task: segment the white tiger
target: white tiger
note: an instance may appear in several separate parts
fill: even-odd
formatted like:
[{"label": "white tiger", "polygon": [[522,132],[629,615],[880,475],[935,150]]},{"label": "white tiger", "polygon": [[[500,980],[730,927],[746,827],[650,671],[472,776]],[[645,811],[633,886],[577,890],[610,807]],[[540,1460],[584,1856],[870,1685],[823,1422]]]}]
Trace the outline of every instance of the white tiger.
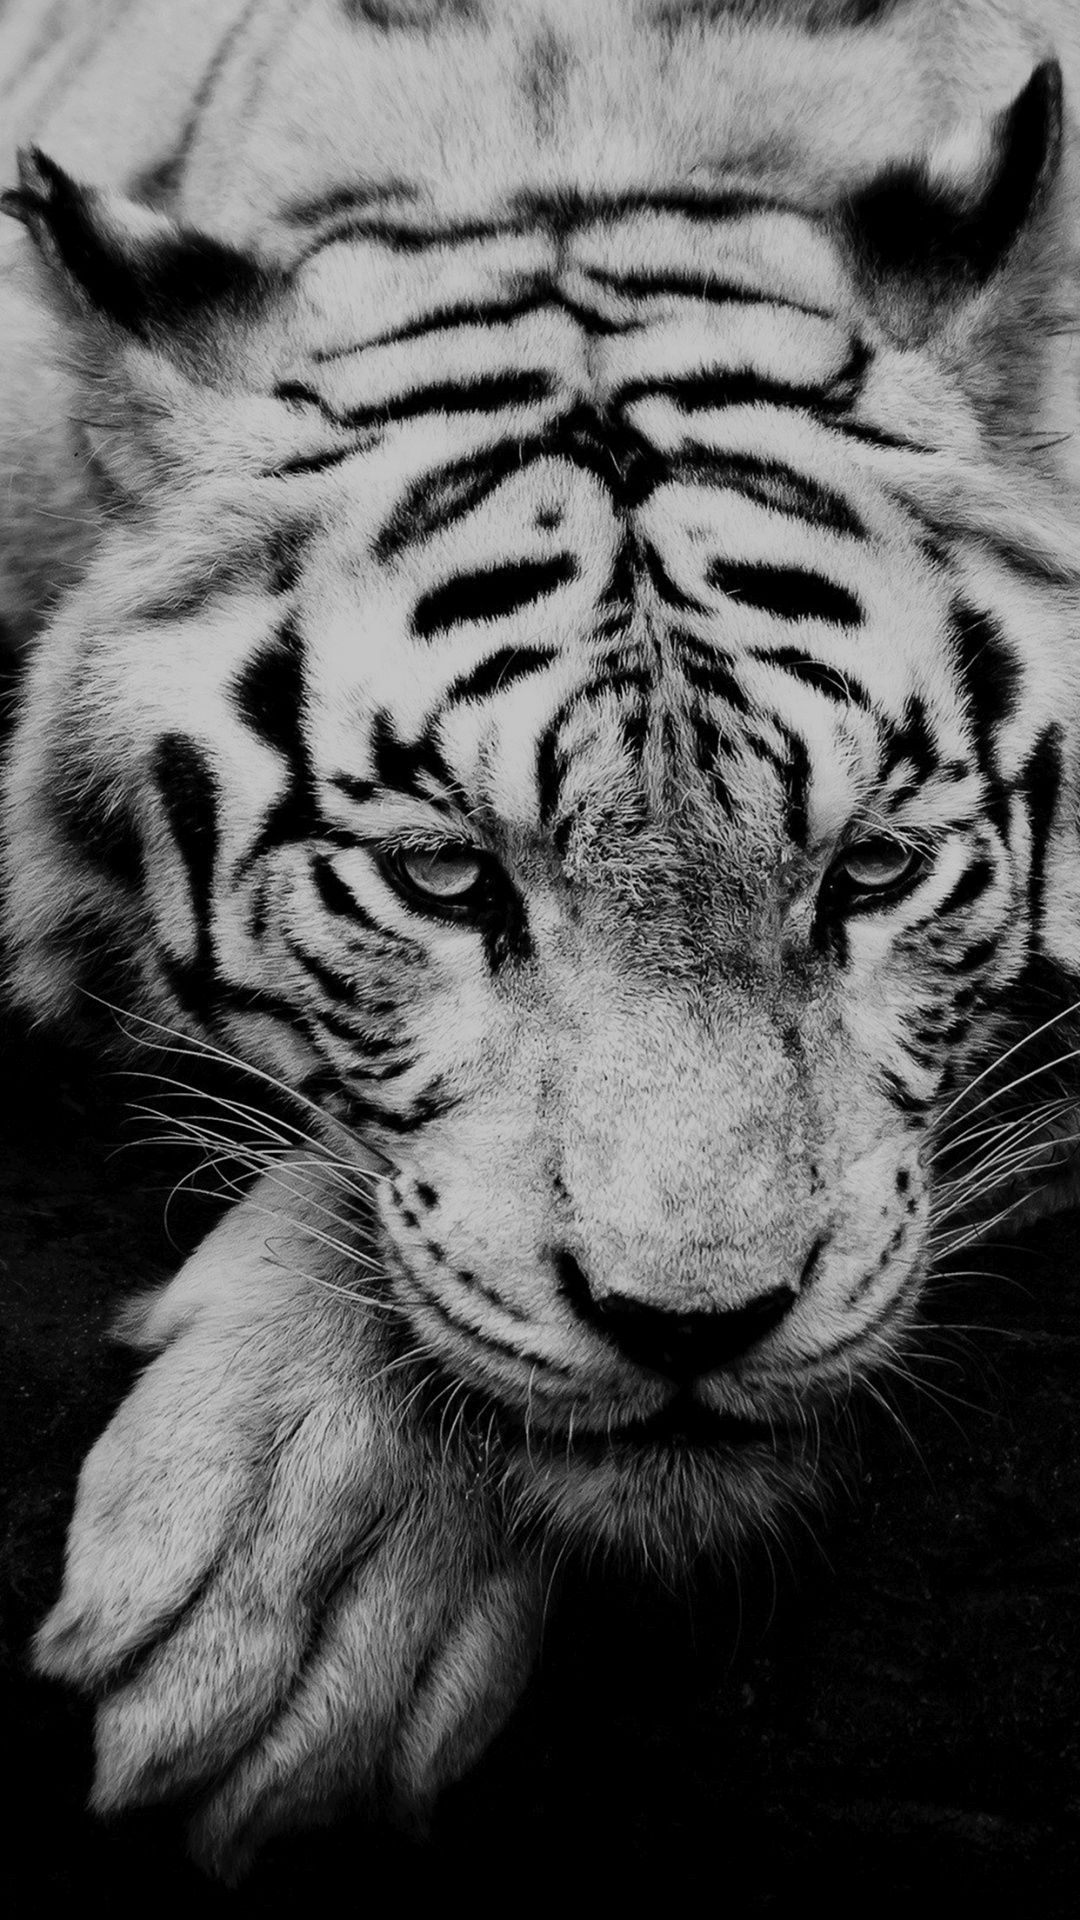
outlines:
[{"label": "white tiger", "polygon": [[194,1795],[200,1857],[232,1874],[267,1835],[366,1799],[420,1808],[491,1739],[529,1671],[551,1548],[582,1540],[684,1567],[810,1493],[809,1417],[900,1344],[935,1253],[1017,1174],[1051,1165],[1073,1096],[1044,1093],[1080,978],[1075,136],[1080,36],[1070,5],[910,0],[297,0],[9,0],[0,17],[9,225],[0,256],[0,618],[30,659],[6,784],[6,926],[12,995],[33,1016],[72,1023],[108,1003],[135,1037],[176,1038],[294,1096],[291,1121],[251,1120],[256,1184],[128,1332],[154,1359],[84,1466],[62,1597],[36,1643],[42,1669],[99,1691],[96,1807]]}]

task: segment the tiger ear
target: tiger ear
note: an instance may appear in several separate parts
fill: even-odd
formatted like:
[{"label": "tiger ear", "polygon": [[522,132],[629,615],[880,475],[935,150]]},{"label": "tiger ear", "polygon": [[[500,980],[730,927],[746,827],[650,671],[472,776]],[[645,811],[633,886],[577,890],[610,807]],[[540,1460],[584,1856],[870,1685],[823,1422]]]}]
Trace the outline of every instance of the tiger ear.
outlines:
[{"label": "tiger ear", "polygon": [[1040,64],[1011,104],[996,115],[958,127],[917,162],[889,170],[860,191],[848,208],[844,222],[860,273],[900,331],[928,333],[955,306],[987,285],[1009,259],[1046,207],[1058,172],[1062,148],[1062,73],[1056,60]]},{"label": "tiger ear", "polygon": [[52,289],[67,317],[105,323],[138,341],[180,351],[223,313],[255,312],[270,291],[273,276],[236,249],[178,224],[121,196],[79,184],[49,157],[33,147],[19,152],[18,187],[0,195],[0,209],[25,224],[49,270]]}]

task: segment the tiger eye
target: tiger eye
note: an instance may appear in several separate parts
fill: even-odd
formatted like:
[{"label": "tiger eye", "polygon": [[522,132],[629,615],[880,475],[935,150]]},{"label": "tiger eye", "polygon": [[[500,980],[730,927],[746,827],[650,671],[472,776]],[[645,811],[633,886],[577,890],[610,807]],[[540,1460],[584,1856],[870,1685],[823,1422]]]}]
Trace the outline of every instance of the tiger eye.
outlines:
[{"label": "tiger eye", "polygon": [[482,874],[482,863],[479,857],[467,849],[454,847],[445,849],[401,850],[393,857],[398,870],[418,892],[429,894],[441,900],[460,899],[472,891]]},{"label": "tiger eye", "polygon": [[922,854],[897,840],[885,835],[869,837],[848,847],[834,862],[833,872],[850,887],[862,892],[886,891],[914,874],[923,864]]}]

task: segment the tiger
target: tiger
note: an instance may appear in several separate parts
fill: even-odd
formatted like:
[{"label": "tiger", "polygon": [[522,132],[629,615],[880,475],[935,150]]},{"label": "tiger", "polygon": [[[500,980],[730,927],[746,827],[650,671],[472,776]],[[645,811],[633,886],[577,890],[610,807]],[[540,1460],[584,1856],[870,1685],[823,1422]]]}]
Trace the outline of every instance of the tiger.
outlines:
[{"label": "tiger", "polygon": [[22,676],[3,794],[7,992],[24,1016],[150,1056],[167,1089],[192,1059],[229,1064],[246,1092],[216,1095],[216,1134],[247,1171],[233,1204],[171,1282],[124,1312],[145,1369],[82,1468],[61,1596],[35,1640],[37,1668],[96,1696],[96,1810],[183,1800],[197,1859],[234,1878],[269,1837],[365,1806],[416,1817],[489,1746],[527,1681],[558,1560],[584,1551],[687,1576],[818,1497],[820,1420],[900,1354],[935,1264],[1004,1211],[1071,1193],[1073,1015],[1080,996],[1080,577],[1075,106],[1080,34],[1060,0],[189,0],[9,0],[0,19],[7,222],[0,257],[0,614]]}]

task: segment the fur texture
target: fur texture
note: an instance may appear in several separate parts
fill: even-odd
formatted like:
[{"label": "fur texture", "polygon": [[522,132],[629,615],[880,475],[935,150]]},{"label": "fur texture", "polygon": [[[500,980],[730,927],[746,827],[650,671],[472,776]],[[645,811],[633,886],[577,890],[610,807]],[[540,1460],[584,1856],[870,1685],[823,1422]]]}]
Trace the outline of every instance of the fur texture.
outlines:
[{"label": "fur texture", "polygon": [[898,1349],[934,1259],[1054,1168],[1073,1117],[1069,1024],[1080,975],[1080,547],[1075,508],[1075,28],[1066,5],[445,3],[131,6],[15,3],[0,24],[0,80],[21,148],[0,272],[0,466],[18,477],[0,536],[0,614],[30,656],[6,788],[6,919],[12,993],[37,1018],[78,1022],[103,999],[139,1034],[239,1061],[293,1099],[287,1123],[223,1107],[218,1131],[260,1178],[133,1332],[156,1358],[85,1466],[62,1598],[38,1641],[44,1668],[101,1691],[97,1805],[203,1793],[195,1840],[210,1865],[233,1872],[265,1834],[365,1797],[421,1809],[497,1727],[527,1671],[547,1543],[613,1547],[676,1568],[725,1550],[814,1486],[816,1413]]}]

